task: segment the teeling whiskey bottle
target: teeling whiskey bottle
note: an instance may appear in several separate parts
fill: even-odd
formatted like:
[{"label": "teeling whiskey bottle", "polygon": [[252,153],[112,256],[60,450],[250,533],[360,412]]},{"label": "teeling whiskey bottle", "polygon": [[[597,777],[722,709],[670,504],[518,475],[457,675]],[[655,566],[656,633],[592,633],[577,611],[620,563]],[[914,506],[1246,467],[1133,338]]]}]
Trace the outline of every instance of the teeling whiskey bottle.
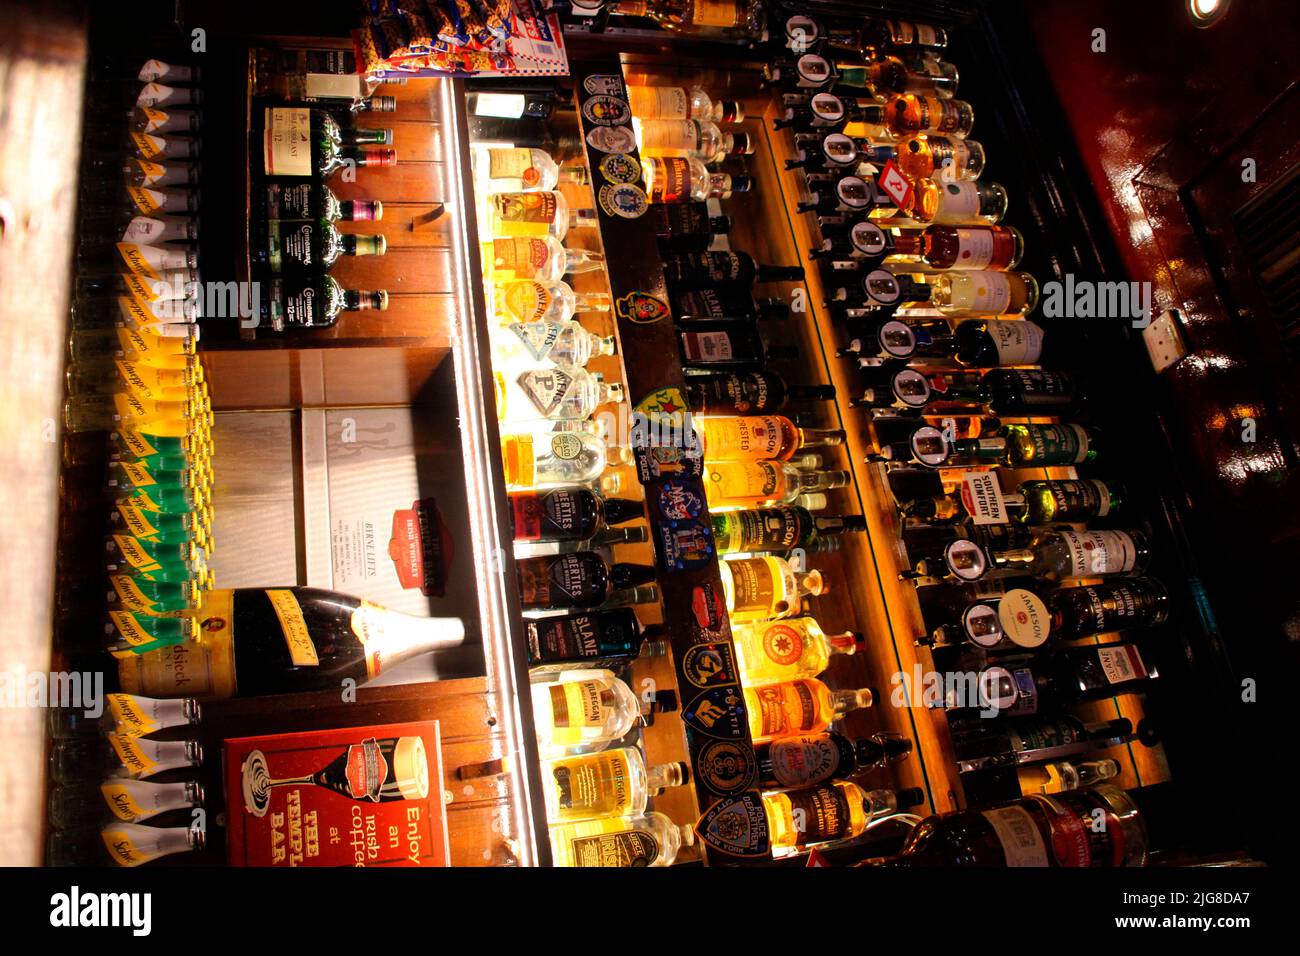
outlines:
[{"label": "teeling whiskey bottle", "polygon": [[418,618],[332,591],[299,587],[279,589],[210,590],[196,613],[203,635],[198,643],[176,645],[119,660],[119,674],[125,691],[156,697],[194,696],[201,699],[339,689],[345,679],[363,684],[394,664],[419,655],[462,645],[466,628],[459,618]]}]

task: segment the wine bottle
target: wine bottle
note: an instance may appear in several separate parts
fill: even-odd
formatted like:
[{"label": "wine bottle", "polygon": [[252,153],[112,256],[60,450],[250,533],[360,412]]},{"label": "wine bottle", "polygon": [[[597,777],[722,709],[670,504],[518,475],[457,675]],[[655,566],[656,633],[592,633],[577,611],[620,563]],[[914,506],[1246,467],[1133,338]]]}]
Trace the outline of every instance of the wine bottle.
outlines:
[{"label": "wine bottle", "polygon": [[322,588],[214,590],[206,593],[197,617],[204,622],[204,640],[197,644],[181,644],[118,661],[121,686],[129,693],[160,697],[192,696],[201,699],[339,689],[347,679],[361,684],[396,664],[419,655],[460,646],[465,640],[465,623],[458,618],[423,618],[404,614]]},{"label": "wine bottle", "polygon": [[768,346],[760,333],[756,322],[729,320],[711,320],[691,323],[677,332],[681,359],[688,373],[694,372],[739,371],[763,370],[770,361],[797,359],[799,353],[796,346]]}]

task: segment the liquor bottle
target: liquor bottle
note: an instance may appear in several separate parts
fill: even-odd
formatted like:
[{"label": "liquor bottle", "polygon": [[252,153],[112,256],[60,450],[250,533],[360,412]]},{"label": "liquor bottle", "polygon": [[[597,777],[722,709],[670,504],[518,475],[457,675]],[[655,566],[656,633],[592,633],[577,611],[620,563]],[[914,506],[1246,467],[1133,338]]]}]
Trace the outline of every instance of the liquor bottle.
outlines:
[{"label": "liquor bottle", "polygon": [[530,686],[538,745],[544,758],[600,751],[626,736],[637,722],[656,713],[676,710],[676,697],[670,692],[658,695],[652,700],[639,699],[626,684],[609,671],[583,670],[580,676],[561,675],[561,680],[548,683],[535,683]]},{"label": "liquor bottle", "polygon": [[568,823],[586,820],[640,815],[645,811],[649,797],[661,789],[683,785],[689,780],[689,771],[685,763],[666,763],[647,768],[643,753],[633,746],[567,757],[542,764],[543,792],[548,820],[554,823]]},{"label": "liquor bottle", "polygon": [[934,133],[902,139],[896,146],[877,147],[871,161],[883,166],[886,160],[893,159],[905,175],[914,180],[931,179],[940,183],[977,180],[985,167],[985,151],[979,142],[971,139],[953,138]]},{"label": "liquor bottle", "polygon": [[999,183],[969,180],[942,182],[928,178],[915,181],[909,202],[885,219],[891,224],[911,221],[919,224],[974,225],[999,222],[1005,214],[1009,200],[1005,189]]},{"label": "liquor bottle", "polygon": [[780,130],[785,128],[843,132],[851,124],[860,131],[859,136],[873,142],[893,140],[894,136],[888,130],[886,124],[887,119],[883,105],[869,102],[863,103],[850,99],[845,99],[828,92],[817,92],[810,95],[792,97],[779,119],[773,121],[774,130]]},{"label": "liquor bottle", "polygon": [[725,559],[719,562],[723,591],[729,617],[734,624],[775,620],[801,614],[804,596],[824,593],[825,583],[819,570],[795,571],[787,560],[773,555],[766,555],[761,557]]},{"label": "liquor bottle", "polygon": [[789,385],[776,373],[767,371],[690,376],[687,382],[687,399],[692,411],[701,415],[737,414],[744,415],[765,414],[780,411],[791,401],[833,400],[836,394],[832,385]]},{"label": "liquor bottle", "polygon": [[894,96],[887,101],[885,111],[890,131],[897,137],[909,136],[920,133],[941,133],[953,138],[964,138],[971,132],[974,120],[974,110],[967,101],[952,99],[944,99],[931,95],[906,93]]},{"label": "liquor bottle", "polygon": [[560,666],[619,666],[639,657],[662,656],[666,648],[666,630],[660,626],[641,627],[630,607],[609,610],[529,619],[525,621],[525,636],[528,648],[528,661],[531,668],[551,669]]},{"label": "liquor bottle", "polygon": [[264,245],[253,249],[253,268],[264,275],[318,274],[328,271],[344,256],[386,255],[387,247],[385,236],[378,234],[371,235],[343,234],[331,222],[318,222],[269,220],[265,225]]},{"label": "liquor bottle", "polygon": [[870,18],[862,28],[859,43],[864,50],[887,52],[905,50],[940,50],[948,46],[948,35],[944,28],[911,21],[881,18]]},{"label": "liquor bottle", "polygon": [[503,421],[514,417],[579,420],[587,419],[603,404],[625,402],[624,387],[618,383],[605,383],[600,373],[592,373],[576,366],[554,366],[549,368],[529,370],[520,374],[515,383],[528,400],[529,406],[513,408],[508,398],[500,415]]},{"label": "liquor bottle", "polygon": [[51,747],[49,765],[51,779],[61,784],[77,781],[86,777],[143,779],[166,771],[197,766],[203,762],[203,749],[193,740],[156,741],[110,734],[106,736],[81,737],[56,740]]},{"label": "liquor bottle", "polygon": [[868,461],[879,460],[901,462],[913,461],[928,468],[946,468],[997,465],[1005,459],[1007,447],[1006,437],[998,434],[980,434],[974,437],[957,436],[951,428],[942,429],[928,423],[918,424],[915,419],[900,419],[903,424],[911,422],[911,433],[894,440],[880,443],[877,454],[867,456]]},{"label": "liquor bottle", "polygon": [[261,118],[263,124],[258,131],[263,139],[260,165],[251,172],[256,177],[296,177],[320,179],[352,165],[372,167],[396,165],[396,153],[392,148],[368,144],[378,142],[392,131],[351,128],[345,133],[328,111],[282,108],[266,108]]},{"label": "liquor bottle", "polygon": [[729,233],[732,223],[729,216],[710,216],[706,203],[695,201],[679,203],[657,203],[652,205],[647,215],[652,222],[660,250],[667,254],[678,252],[701,252],[706,251],[716,235]]},{"label": "liquor bottle", "polygon": [[907,93],[926,94],[942,99],[951,99],[955,97],[959,79],[957,68],[953,64],[934,56],[911,56],[903,57],[881,54],[862,65],[841,67],[841,83],[854,86],[867,86],[876,96]]},{"label": "liquor bottle", "polygon": [[664,263],[664,273],[666,281],[686,285],[707,285],[720,282],[736,282],[748,285],[757,282],[801,281],[805,275],[801,266],[776,266],[759,264],[748,254],[741,252],[704,252],[679,254],[666,257]]},{"label": "liquor bottle", "polygon": [[121,207],[103,207],[85,211],[80,218],[81,245],[83,249],[93,244],[126,243],[154,246],[166,243],[195,243],[198,238],[198,220],[192,217],[168,215],[144,216],[132,209]]},{"label": "liquor bottle", "polygon": [[100,785],[60,787],[51,790],[47,806],[47,818],[51,827],[57,829],[74,829],[88,824],[105,824],[113,822],[138,823],[170,811],[203,806],[205,792],[198,781],[159,783],[126,779],[107,779]]},{"label": "liquor bottle", "polygon": [[802,678],[791,681],[743,688],[751,738],[756,743],[823,731],[849,711],[872,706],[878,694],[871,689],[833,691],[822,682],[814,678]]},{"label": "liquor bottle", "polygon": [[507,322],[562,322],[570,319],[579,312],[608,311],[610,306],[608,293],[577,293],[564,281],[545,282],[533,279],[521,279],[502,283],[496,297],[497,307]]},{"label": "liquor bottle", "polygon": [[99,830],[89,829],[52,832],[47,842],[46,866],[138,866],[172,854],[202,850],[205,845],[205,831],[196,827],[156,827],[130,823],[112,823]]},{"label": "liquor bottle", "polygon": [[931,270],[1001,271],[1014,270],[1024,251],[1023,236],[1013,227],[990,225],[958,226],[929,225],[921,236],[921,248],[916,255],[900,248],[900,255],[911,255],[918,263]]},{"label": "liquor bottle", "polygon": [[761,796],[766,815],[771,847],[774,852],[793,851],[831,842],[851,839],[862,834],[872,820],[924,801],[924,793],[918,787],[898,793],[885,789],[866,791],[849,781],[839,781],[805,789],[766,793]]},{"label": "liquor bottle", "polygon": [[1093,787],[1119,775],[1121,766],[1111,758],[1081,762],[1059,761],[1019,768],[1016,775],[1023,795],[1030,796],[1037,794],[1052,794]]},{"label": "liquor bottle", "polygon": [[392,96],[375,95],[381,84],[406,85],[407,77],[378,77],[346,72],[328,72],[331,64],[315,62],[310,51],[259,51],[254,64],[253,95],[288,101],[306,102],[323,109],[352,112],[393,112],[397,106]]},{"label": "liquor bottle", "polygon": [[1094,428],[1070,424],[1051,425],[1031,424],[1007,424],[1002,429],[1007,442],[1006,464],[1018,468],[1033,468],[1057,465],[1070,465],[1093,462],[1098,458],[1100,438],[1098,431]]},{"label": "liquor bottle", "polygon": [[[831,227],[822,229],[822,244],[809,251],[809,258],[815,260],[833,259],[831,267],[833,271],[873,271],[888,257],[896,253],[897,249],[895,232],[882,230],[877,223],[867,220],[850,223],[845,228]],[[841,260],[852,266],[852,270],[847,270],[847,265],[841,265]]]},{"label": "liquor bottle", "polygon": [[580,166],[559,166],[546,150],[524,147],[491,147],[476,151],[474,174],[476,187],[482,194],[555,190],[560,183],[582,184],[586,179],[586,170]]},{"label": "liquor bottle", "polygon": [[869,859],[857,865],[899,867],[956,866],[996,867],[1013,866],[1058,867],[1144,866],[1147,858],[1147,831],[1136,804],[1126,792],[1107,785],[1056,794],[1030,796],[986,810],[957,810],[925,818],[912,832],[896,857]]},{"label": "liquor bottle", "polygon": [[720,40],[752,40],[755,34],[748,21],[746,5],[738,0],[616,0],[610,5],[611,12],[624,16],[644,17],[654,21],[662,30],[683,36]]},{"label": "liquor bottle", "polygon": [[784,48],[795,53],[802,53],[818,50],[827,45],[849,49],[855,48],[860,32],[855,28],[845,27],[832,22],[824,22],[803,14],[788,16],[784,22],[784,32],[771,38],[778,50],[783,43]]},{"label": "liquor bottle", "polygon": [[871,214],[873,210],[893,208],[894,200],[878,187],[874,177],[863,177],[855,175],[827,176],[822,179],[815,179],[812,175],[804,177],[808,188],[801,195],[796,208],[801,213],[815,213],[822,216],[839,215],[853,216]]},{"label": "liquor bottle", "polygon": [[695,371],[701,372],[762,370],[771,361],[796,359],[799,353],[797,347],[766,345],[755,321],[711,320],[690,323],[677,332],[681,358],[688,374]]},{"label": "liquor bottle", "polygon": [[[1039,287],[1032,275],[1024,272],[984,271],[948,271],[930,277],[930,305],[947,316],[998,315],[1017,315],[1030,312],[1036,307],[1039,297]],[[1001,364],[1023,364],[1012,361]]]},{"label": "liquor bottle", "polygon": [[519,236],[492,239],[490,250],[492,277],[497,282],[509,279],[530,279],[546,283],[559,281],[565,274],[578,274],[604,268],[605,262],[603,254],[588,250],[566,248],[552,235],[540,236]]},{"label": "liquor bottle", "polygon": [[883,269],[873,269],[853,285],[839,286],[834,289],[826,304],[832,307],[842,307],[861,311],[864,317],[869,314],[890,315],[901,305],[928,302],[932,288],[907,274],[895,274]]},{"label": "liquor bottle", "polygon": [[665,86],[638,86],[628,85],[627,89],[629,105],[634,116],[641,119],[696,120],[718,123],[735,123],[744,118],[738,103],[719,100],[714,102],[705,90],[697,85],[689,88]]},{"label": "liquor bottle", "polygon": [[561,867],[660,867],[672,865],[683,847],[691,847],[696,839],[692,825],[677,825],[662,813],[650,812],[639,816],[611,818],[551,826],[549,832],[553,866]]},{"label": "liquor bottle", "polygon": [[789,305],[779,298],[771,297],[756,301],[751,288],[740,283],[733,282],[701,287],[670,290],[675,322],[679,325],[726,319],[744,321],[771,321],[788,319],[791,314]]},{"label": "liquor bottle", "polygon": [[1004,766],[1026,766],[1105,749],[1122,743],[1133,734],[1131,721],[1122,718],[1087,724],[1074,715],[1067,714],[1054,718],[1022,718],[991,722],[980,717],[964,722],[952,721],[952,739],[959,770],[965,772]]},{"label": "liquor bottle", "polygon": [[786,551],[796,548],[808,548],[828,536],[866,530],[865,518],[857,515],[839,516],[815,516],[805,507],[793,505],[744,511],[727,512],[712,516],[711,520],[715,545],[720,555],[742,552]]},{"label": "liquor bottle", "polygon": [[1038,529],[1027,547],[985,554],[982,549],[952,547],[945,555],[945,562],[953,576],[967,580],[974,580],[991,571],[1028,574],[1053,581],[1105,576],[1141,574],[1151,555],[1146,537],[1141,531],[1078,531],[1063,527]]},{"label": "liquor bottle", "polygon": [[781,738],[755,747],[759,770],[758,785],[762,790],[811,787],[820,785],[835,779],[846,778],[868,770],[893,766],[905,759],[913,750],[912,740],[884,731],[856,741],[836,732],[827,731],[809,735]]},{"label": "liquor bottle", "polygon": [[801,496],[845,486],[852,478],[846,471],[808,472],[788,462],[752,461],[705,463],[705,490],[710,509],[715,511],[763,508],[797,503]]},{"label": "liquor bottle", "polygon": [[588,482],[599,478],[610,459],[609,449],[601,438],[585,432],[554,432],[543,436],[528,434],[507,434],[502,436],[502,448],[506,486],[510,489],[525,489]]},{"label": "liquor bottle", "polygon": [[1024,500],[1024,509],[1018,516],[1018,520],[1028,525],[1038,525],[1087,521],[1096,517],[1105,517],[1121,507],[1126,496],[1125,487],[1112,481],[1051,479],[1024,481],[1016,491]]},{"label": "liquor bottle", "polygon": [[1042,353],[1043,329],[1032,321],[990,318],[959,323],[954,331],[955,349],[952,356],[962,367],[991,368],[1000,366],[1036,364]]},{"label": "liquor bottle", "polygon": [[796,56],[780,56],[762,66],[762,85],[778,88],[783,91],[798,91],[805,90],[828,91],[837,84],[840,74],[830,60],[816,53],[806,53]]},{"label": "liquor bottle", "polygon": [[938,406],[979,406],[999,415],[1016,416],[1053,415],[1068,411],[1078,403],[1073,378],[1067,373],[1045,371],[1041,369],[992,369],[981,374],[977,372],[924,373],[912,368],[897,369],[881,365],[869,379],[870,383],[859,397],[850,402],[855,407],[893,407],[921,410],[926,414],[935,414]]},{"label": "liquor bottle", "polygon": [[723,200],[732,198],[733,194],[749,192],[753,189],[754,181],[752,176],[713,171],[709,171],[708,192],[704,198]]},{"label": "liquor bottle", "polygon": [[582,552],[526,558],[517,561],[522,606],[526,609],[546,610],[557,609],[593,608],[602,605],[618,591],[624,591],[655,581],[654,567],[622,563],[609,564],[595,551]]},{"label": "liquor bottle", "polygon": [[508,357],[513,353],[532,361],[543,361],[555,366],[584,367],[593,357],[616,354],[616,339],[612,336],[599,336],[589,331],[577,321],[571,319],[559,321],[541,321],[512,323],[505,327],[504,334],[494,340],[494,346],[500,345],[502,356]]},{"label": "liquor bottle", "polygon": [[1031,716],[1086,702],[1146,691],[1159,678],[1158,668],[1144,660],[1136,645],[1126,640],[1116,643],[1059,649],[1046,655],[1000,659],[999,663],[984,667],[976,677],[979,702],[947,699],[944,706],[976,707],[983,711],[991,710],[1006,716]]},{"label": "liquor bottle", "polygon": [[650,156],[688,156],[705,162],[724,149],[722,130],[710,120],[680,119],[639,119],[634,122],[638,135],[638,145],[642,154]]},{"label": "liquor bottle", "polygon": [[491,235],[499,237],[542,237],[550,235],[562,241],[571,228],[596,226],[597,220],[594,208],[571,208],[563,193],[555,191],[535,191],[531,192],[505,192],[493,194],[490,198],[492,208],[491,219]]},{"label": "liquor bottle", "polygon": [[702,202],[710,198],[713,190],[710,172],[704,163],[697,158],[685,156],[646,156],[642,168],[646,195],[651,205]]},{"label": "liquor bottle", "polygon": [[836,356],[842,358],[856,358],[861,368],[879,368],[885,362],[915,359],[949,360],[953,346],[950,323],[943,320],[914,320],[906,322],[893,318],[875,322],[867,335],[854,338],[836,350]]},{"label": "liquor bottle", "polygon": [[50,739],[63,739],[113,734],[123,737],[136,737],[147,736],[165,729],[198,725],[201,712],[199,703],[191,698],[169,699],[156,699],[117,693],[106,695],[107,711],[96,716],[87,716],[84,710],[79,708],[52,708],[49,713],[48,730]]},{"label": "liquor bottle", "polygon": [[784,415],[758,416],[698,417],[693,419],[693,424],[703,443],[706,458],[711,461],[742,460],[774,460],[789,461],[806,448],[836,446],[843,443],[846,434],[840,429],[820,429],[802,428]]},{"label": "liquor bottle", "polygon": [[118,662],[121,685],[129,693],[160,697],[192,696],[201,699],[338,689],[346,679],[362,684],[400,662],[431,652],[462,646],[466,627],[459,618],[414,617],[335,592],[314,588],[295,587],[279,589],[208,590],[196,616],[204,622],[204,641],[145,653]]},{"label": "liquor bottle", "polygon": [[803,616],[781,620],[733,626],[732,635],[738,666],[744,683],[751,685],[792,680],[805,677],[816,677],[829,666],[833,654],[854,654],[862,640],[861,635],[851,632],[827,636],[813,617]]},{"label": "liquor bottle", "polygon": [[259,304],[259,326],[277,332],[333,326],[345,311],[387,310],[389,303],[388,291],[345,290],[332,276],[326,275],[272,277],[267,283],[267,295]]},{"label": "liquor bottle", "polygon": [[[717,167],[733,157],[741,157],[753,155],[756,149],[755,139],[745,132],[725,130],[720,133],[720,144],[712,154],[703,160],[708,167]],[[749,191],[748,188],[739,191]],[[715,198],[730,198],[725,196]]]},{"label": "liquor bottle", "polygon": [[584,488],[570,487],[536,491],[513,492],[509,495],[511,528],[515,541],[589,541],[605,527],[645,518],[643,502],[629,499],[603,498]]}]

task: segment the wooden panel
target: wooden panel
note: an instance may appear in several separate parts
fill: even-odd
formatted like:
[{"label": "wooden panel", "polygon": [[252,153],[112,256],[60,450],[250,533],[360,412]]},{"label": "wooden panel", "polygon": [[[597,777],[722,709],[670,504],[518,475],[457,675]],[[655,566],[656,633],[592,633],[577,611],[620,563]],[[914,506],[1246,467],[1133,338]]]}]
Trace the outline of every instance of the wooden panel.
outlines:
[{"label": "wooden panel", "polygon": [[[446,247],[438,248],[391,248],[382,256],[343,256],[331,270],[331,274],[346,289],[387,289],[391,294],[407,292],[451,292],[455,287],[455,266],[453,250]],[[382,231],[387,239],[388,231],[374,230]]]},{"label": "wooden panel", "polygon": [[[0,145],[0,348],[0,443],[6,458],[0,473],[0,494],[6,502],[21,503],[0,527],[0,551],[7,559],[0,571],[0,604],[5,610],[5,633],[0,645],[0,673],[7,675],[44,671],[50,667],[51,623],[58,499],[59,433],[68,305],[68,269],[73,233],[86,35],[74,3],[0,3]],[[41,861],[44,761],[44,712],[38,708],[0,707],[0,736],[4,741],[4,758],[0,765],[0,865],[36,865]]]},{"label": "wooden panel", "polygon": [[438,212],[439,204],[432,202],[389,201],[384,203],[383,219],[377,222],[340,222],[335,224],[341,233],[383,234],[390,254],[400,249],[410,248],[423,250],[448,247],[450,240],[450,229],[454,212],[449,210],[430,222],[430,217]]},{"label": "wooden panel", "polygon": [[406,161],[399,152],[397,165],[390,167],[358,167],[354,179],[350,181],[341,173],[331,178],[327,184],[340,199],[378,199],[385,202],[392,201],[433,202],[443,201],[448,192],[446,173],[441,162],[431,161]]}]

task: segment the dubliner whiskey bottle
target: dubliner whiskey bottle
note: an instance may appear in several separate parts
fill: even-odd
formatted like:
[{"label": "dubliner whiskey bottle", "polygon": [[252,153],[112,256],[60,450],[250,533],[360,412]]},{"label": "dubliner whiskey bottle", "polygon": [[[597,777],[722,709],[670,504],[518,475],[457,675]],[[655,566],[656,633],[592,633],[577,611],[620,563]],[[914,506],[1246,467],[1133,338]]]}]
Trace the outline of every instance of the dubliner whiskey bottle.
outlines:
[{"label": "dubliner whiskey bottle", "polygon": [[423,618],[392,611],[366,601],[323,589],[298,587],[278,589],[209,590],[195,615],[202,635],[197,642],[179,644],[119,660],[119,676],[125,692],[156,697],[220,698],[321,690],[338,690],[346,678],[363,684],[385,669],[415,656],[460,646],[465,638],[464,622],[458,618]]}]

